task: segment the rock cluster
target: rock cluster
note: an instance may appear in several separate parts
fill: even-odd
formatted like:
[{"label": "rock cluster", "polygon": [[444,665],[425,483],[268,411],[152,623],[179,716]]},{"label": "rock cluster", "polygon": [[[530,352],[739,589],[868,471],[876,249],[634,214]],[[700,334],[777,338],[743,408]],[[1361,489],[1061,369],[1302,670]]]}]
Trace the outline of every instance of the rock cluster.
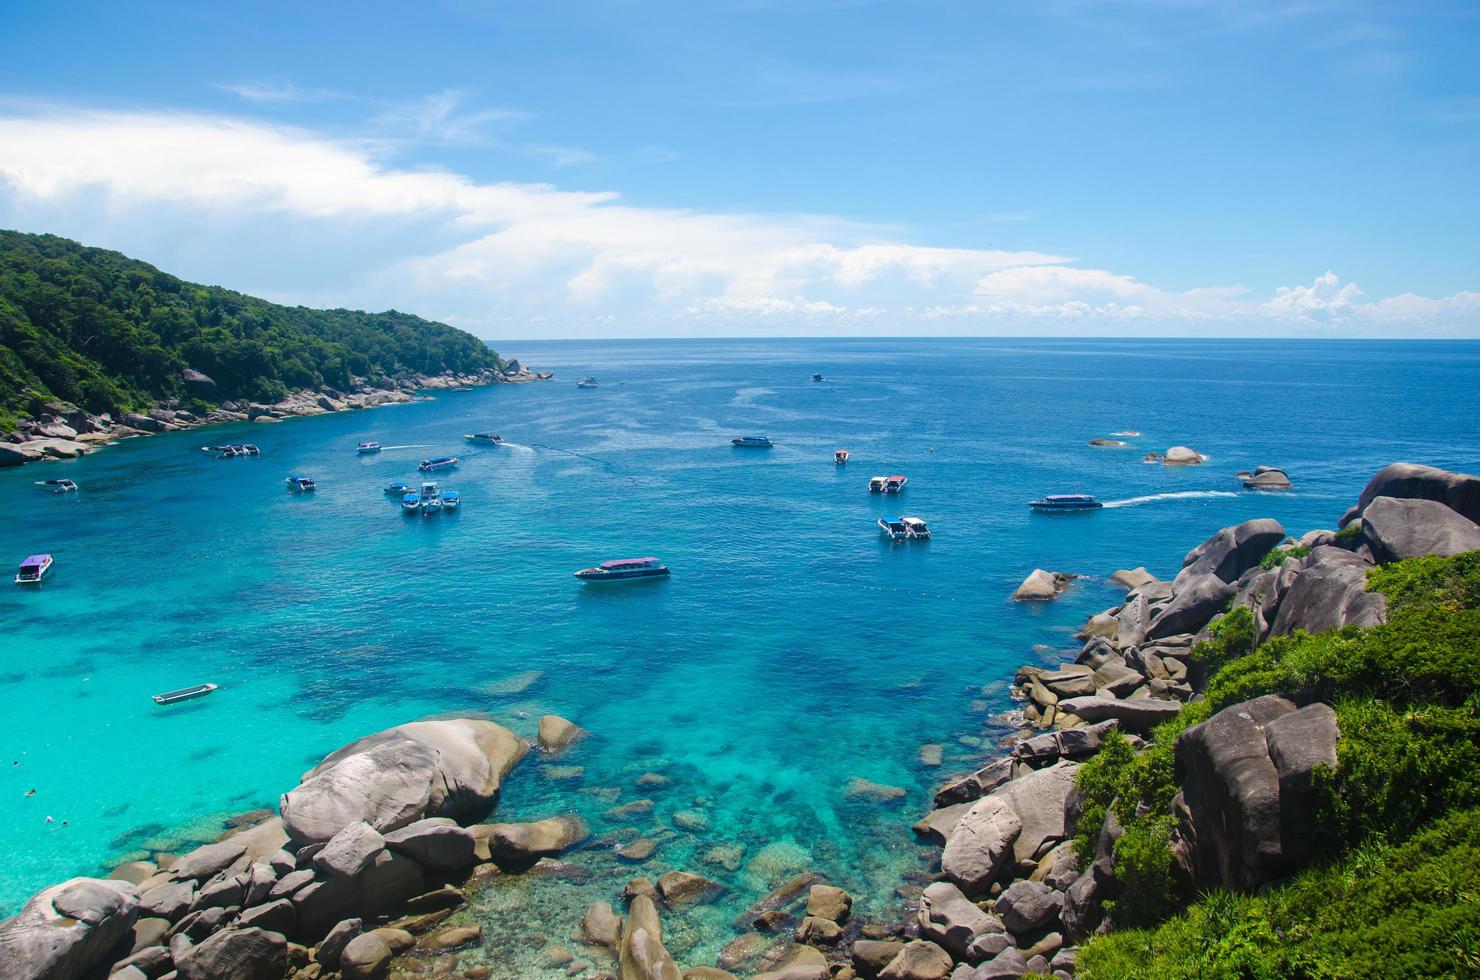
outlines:
[{"label": "rock cluster", "polygon": [[275,422],[292,417],[361,409],[412,401],[420,390],[459,388],[499,383],[522,383],[552,378],[549,372],[534,373],[511,361],[508,371],[487,370],[472,374],[428,375],[408,372],[383,381],[358,380],[349,391],[306,389],[291,393],[275,404],[238,403],[228,398],[220,401],[216,383],[203,373],[187,367],[182,373],[182,382],[188,394],[219,405],[204,416],[182,409],[176,400],[166,400],[146,412],[90,413],[67,401],[37,399],[31,406],[31,416],[18,424],[16,431],[0,436],[0,468],[36,461],[75,458],[119,439],[227,422]]}]

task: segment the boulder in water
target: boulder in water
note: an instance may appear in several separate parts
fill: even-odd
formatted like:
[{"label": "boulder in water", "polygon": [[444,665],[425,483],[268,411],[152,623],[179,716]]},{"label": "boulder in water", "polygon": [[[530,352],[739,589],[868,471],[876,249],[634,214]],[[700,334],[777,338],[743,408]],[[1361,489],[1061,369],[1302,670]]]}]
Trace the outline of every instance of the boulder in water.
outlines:
[{"label": "boulder in water", "polygon": [[1066,586],[1070,576],[1035,568],[1011,596],[1014,601],[1047,601],[1056,599]]},{"label": "boulder in water", "polygon": [[1199,465],[1207,459],[1205,455],[1193,449],[1183,446],[1175,446],[1170,448],[1163,454],[1162,461],[1165,465]]}]

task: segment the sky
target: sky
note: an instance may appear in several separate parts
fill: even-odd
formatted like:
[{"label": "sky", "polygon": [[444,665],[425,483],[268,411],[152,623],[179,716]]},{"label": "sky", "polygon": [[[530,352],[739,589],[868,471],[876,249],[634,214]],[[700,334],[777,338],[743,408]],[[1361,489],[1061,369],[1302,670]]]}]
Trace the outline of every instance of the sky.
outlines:
[{"label": "sky", "polygon": [[1071,336],[1480,337],[1480,2],[1336,0],[682,0],[678,2],[462,0],[258,3],[0,1],[0,227],[57,234],[138,257],[180,276],[294,304],[401,310],[452,323],[488,339],[690,336]]}]

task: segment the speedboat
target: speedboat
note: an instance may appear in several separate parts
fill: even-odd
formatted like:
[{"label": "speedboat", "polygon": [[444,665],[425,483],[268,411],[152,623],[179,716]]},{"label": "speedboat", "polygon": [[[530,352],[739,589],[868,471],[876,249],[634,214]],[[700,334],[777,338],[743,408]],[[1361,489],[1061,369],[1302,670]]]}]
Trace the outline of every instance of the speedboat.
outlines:
[{"label": "speedboat", "polygon": [[465,440],[471,443],[491,445],[501,445],[503,441],[499,435],[491,433],[474,433],[465,435]]},{"label": "speedboat", "polygon": [[361,455],[375,454],[381,452],[382,448],[381,444],[376,441],[365,441],[359,443],[357,449],[357,453]]},{"label": "speedboat", "polygon": [[743,448],[773,448],[773,443],[768,436],[758,435],[736,437],[731,440],[733,446]]},{"label": "speedboat", "polygon": [[51,554],[39,554],[29,556],[20,564],[14,580],[16,584],[33,584],[40,583],[44,577],[51,569],[54,563]]},{"label": "speedboat", "polygon": [[596,388],[600,385],[595,377],[583,377],[576,382],[576,386],[583,389]]},{"label": "speedboat", "polygon": [[1077,511],[1099,509],[1104,505],[1089,494],[1060,494],[1051,495],[1030,502],[1029,506],[1035,510],[1048,511]]},{"label": "speedboat", "polygon": [[186,688],[154,695],[151,699],[158,705],[167,705],[204,696],[209,694],[218,689],[218,685],[211,683],[205,683]]},{"label": "speedboat", "polygon": [[814,373],[810,379],[814,382],[823,382],[825,379],[821,373]]},{"label": "speedboat", "polygon": [[455,467],[460,461],[458,457],[454,456],[447,456],[427,459],[417,466],[420,471],[425,472]]},{"label": "speedboat", "polygon": [[874,493],[883,493],[884,491],[886,482],[888,478],[884,476],[875,476],[870,478],[868,485],[869,492]]},{"label": "speedboat", "polygon": [[223,445],[202,447],[202,451],[216,454],[214,458],[219,459],[235,458],[261,455],[257,445],[249,444],[227,444]]},{"label": "speedboat", "polygon": [[574,576],[586,582],[600,582],[621,581],[645,578],[664,577],[670,574],[669,568],[656,558],[643,558],[616,560],[604,562],[597,566],[575,572]]},{"label": "speedboat", "polygon": [[290,492],[295,493],[310,493],[316,491],[316,484],[313,478],[305,476],[294,475],[289,477],[285,481]]},{"label": "speedboat", "polygon": [[901,542],[907,540],[910,536],[908,527],[900,517],[880,517],[877,523],[883,533],[893,542]]},{"label": "speedboat", "polygon": [[847,463],[849,458],[849,452],[845,449],[840,449],[835,451],[834,456],[835,463],[841,465]]},{"label": "speedboat", "polygon": [[422,516],[426,517],[439,512],[442,508],[442,498],[439,485],[430,481],[422,484],[419,496],[419,505]]},{"label": "speedboat", "polygon": [[917,517],[904,516],[898,520],[905,525],[907,536],[912,539],[927,540],[932,536],[925,521]]},{"label": "speedboat", "polygon": [[75,482],[69,479],[50,479],[52,480],[36,481],[35,485],[41,487],[54,494],[64,494],[77,492],[78,486]]},{"label": "speedboat", "polygon": [[452,490],[446,490],[441,492],[441,499],[443,508],[447,510],[456,510],[460,505],[460,495],[458,491]]},{"label": "speedboat", "polygon": [[907,477],[900,475],[886,477],[884,485],[883,492],[887,494],[898,494],[903,490],[907,482]]},{"label": "speedboat", "polygon": [[420,511],[421,501],[420,494],[414,491],[404,493],[401,499],[403,512],[409,514],[414,514]]},{"label": "speedboat", "polygon": [[397,481],[389,484],[384,488],[384,493],[388,495],[397,496],[404,496],[405,494],[414,492],[414,488],[410,485],[401,481]]}]

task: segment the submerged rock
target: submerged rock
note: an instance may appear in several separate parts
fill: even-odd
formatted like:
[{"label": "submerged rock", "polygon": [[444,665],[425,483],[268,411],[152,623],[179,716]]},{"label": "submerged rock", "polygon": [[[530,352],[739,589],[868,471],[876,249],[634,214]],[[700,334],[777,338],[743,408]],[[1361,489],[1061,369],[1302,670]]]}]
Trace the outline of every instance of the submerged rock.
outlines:
[{"label": "submerged rock", "polygon": [[538,743],[541,749],[548,753],[559,753],[584,734],[584,729],[559,716],[545,715],[538,720]]}]

